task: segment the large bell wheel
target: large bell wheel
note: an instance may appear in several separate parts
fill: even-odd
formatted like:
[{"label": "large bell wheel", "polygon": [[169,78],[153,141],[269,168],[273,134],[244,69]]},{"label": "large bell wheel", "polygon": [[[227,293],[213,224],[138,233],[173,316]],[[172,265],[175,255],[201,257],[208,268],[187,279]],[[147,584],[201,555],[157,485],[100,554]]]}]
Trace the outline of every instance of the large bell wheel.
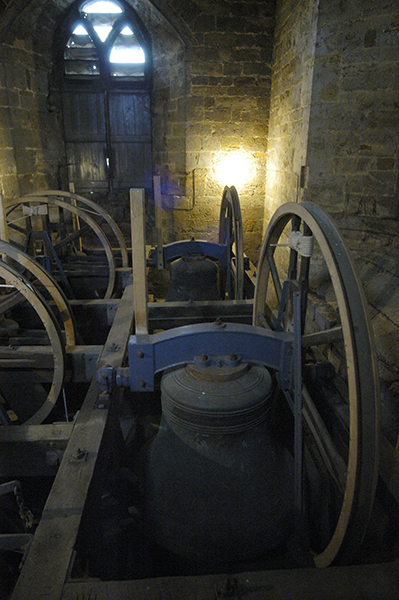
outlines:
[{"label": "large bell wheel", "polygon": [[223,298],[227,287],[228,296],[237,299],[244,299],[244,261],[243,238],[241,211],[238,194],[234,186],[230,187],[226,186],[223,192],[220,212],[219,225],[219,244],[225,245],[227,249],[227,270],[221,274],[220,288]]},{"label": "large bell wheel", "polygon": [[40,293],[45,299],[49,298],[54,304],[58,318],[59,323],[64,333],[66,346],[70,347],[75,346],[76,340],[76,326],[74,316],[70,305],[64,293],[56,281],[40,264],[27,254],[18,248],[0,239],[0,252],[4,262],[14,267],[19,273],[23,274],[36,289],[40,288]]},{"label": "large bell wheel", "polygon": [[76,206],[94,218],[101,228],[105,223],[112,235],[111,242],[115,241],[120,252],[122,267],[128,267],[128,252],[126,242],[122,233],[116,222],[108,212],[97,203],[85,197],[75,193],[58,190],[42,190],[30,194],[24,198],[42,197],[53,198],[57,198],[72,205]]},{"label": "large bell wheel", "polygon": [[[316,531],[310,532],[308,549],[316,566],[323,567],[332,564],[345,564],[352,560],[364,539],[374,500],[378,471],[379,394],[376,364],[371,327],[367,315],[366,303],[361,286],[343,241],[337,229],[326,214],[315,203],[286,203],[278,209],[271,220],[264,238],[259,260],[254,303],[253,324],[277,330],[293,330],[293,289],[301,298],[301,335],[302,361],[304,372],[302,394],[302,418],[306,442],[304,457],[309,446],[318,457],[311,463],[321,469],[319,480],[329,480],[317,500],[304,499],[304,512],[309,511],[306,517]],[[306,375],[307,366],[320,364],[324,361],[331,368],[334,393],[333,407],[322,405],[320,390]],[[339,423],[345,433],[337,434],[336,426],[331,423]],[[326,489],[332,490],[329,501],[326,497]],[[317,516],[311,514],[318,503]],[[306,461],[304,460],[304,479],[306,476]],[[320,510],[320,505],[324,500],[326,505]]]},{"label": "large bell wheel", "polygon": [[64,380],[65,368],[65,345],[60,328],[54,315],[43,298],[26,278],[7,263],[0,261],[0,281],[2,289],[9,292],[0,295],[0,406],[1,420],[3,424],[15,423],[29,425],[40,424],[52,411],[61,392]]},{"label": "large bell wheel", "polygon": [[[108,271],[104,288],[100,292],[94,287],[91,291],[90,297],[102,296],[105,300],[111,298],[114,289],[116,277],[116,268],[111,245],[103,230],[93,218],[85,211],[78,207],[54,197],[25,197],[8,206],[7,215],[7,225],[25,238],[25,244],[34,231],[31,220],[37,218],[41,219],[43,223],[43,231],[38,233],[44,236],[46,251],[53,263],[67,294],[74,298],[74,293],[65,274],[70,265],[64,263],[63,258],[65,251],[72,254],[76,251],[75,247],[76,241],[86,235],[90,240],[94,236],[105,254]],[[68,228],[64,222],[59,229],[54,235],[51,231],[52,226],[49,212],[53,206],[78,219],[82,222],[78,229]],[[18,208],[27,213],[21,217],[18,215]],[[21,222],[28,222],[24,228]],[[41,211],[44,205],[45,210]]]}]

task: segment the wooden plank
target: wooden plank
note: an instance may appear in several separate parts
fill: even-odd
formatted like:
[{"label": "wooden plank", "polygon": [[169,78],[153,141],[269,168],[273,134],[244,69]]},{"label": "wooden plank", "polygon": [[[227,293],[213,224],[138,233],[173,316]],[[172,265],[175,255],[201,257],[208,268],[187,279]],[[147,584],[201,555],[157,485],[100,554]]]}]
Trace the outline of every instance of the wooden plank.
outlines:
[{"label": "wooden plank", "polygon": [[260,572],[247,572],[235,574],[217,574],[187,577],[163,577],[133,581],[88,581],[65,584],[62,600],[154,600],[205,600],[229,598],[233,599],[264,600],[313,600],[319,598],[327,600],[397,600],[399,596],[399,562],[383,564],[351,566],[347,567],[330,567],[326,569],[305,568],[289,569],[279,569]]},{"label": "wooden plank", "polygon": [[72,423],[53,423],[55,424],[35,425],[26,425],[7,427],[0,427],[0,443],[11,442],[37,442],[41,441],[52,442],[67,442],[71,434],[74,424]]},{"label": "wooden plank", "polygon": [[148,317],[147,294],[146,259],[145,228],[145,198],[143,189],[130,189],[130,196],[131,224],[132,248],[132,260],[134,283],[135,330],[136,335],[144,335],[148,334]]},{"label": "wooden plank", "polygon": [[[110,414],[109,408],[97,408],[100,391],[97,381],[93,379],[87,395],[77,418],[69,441],[49,495],[27,557],[13,592],[11,600],[28,600],[41,599],[55,600],[60,599],[71,561],[90,485],[92,480],[105,430]],[[133,286],[131,282],[125,290],[99,362],[99,366],[110,365],[115,368],[121,365],[126,353],[127,344],[132,327]],[[119,390],[116,390],[111,401],[116,403]]]}]

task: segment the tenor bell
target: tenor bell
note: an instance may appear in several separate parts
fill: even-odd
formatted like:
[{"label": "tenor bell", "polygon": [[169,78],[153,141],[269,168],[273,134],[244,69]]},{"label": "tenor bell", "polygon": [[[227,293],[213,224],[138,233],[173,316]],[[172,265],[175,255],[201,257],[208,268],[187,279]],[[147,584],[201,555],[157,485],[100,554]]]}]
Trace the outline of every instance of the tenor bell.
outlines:
[{"label": "tenor bell", "polygon": [[270,373],[264,367],[245,364],[231,365],[221,362],[204,366],[191,365],[164,374],[161,385],[162,417],[159,431],[147,447],[145,461],[146,518],[154,539],[160,546],[189,561],[202,565],[246,560],[261,556],[284,542],[292,530],[293,508],[293,458],[286,448],[273,437],[269,421],[269,398],[272,385]]}]

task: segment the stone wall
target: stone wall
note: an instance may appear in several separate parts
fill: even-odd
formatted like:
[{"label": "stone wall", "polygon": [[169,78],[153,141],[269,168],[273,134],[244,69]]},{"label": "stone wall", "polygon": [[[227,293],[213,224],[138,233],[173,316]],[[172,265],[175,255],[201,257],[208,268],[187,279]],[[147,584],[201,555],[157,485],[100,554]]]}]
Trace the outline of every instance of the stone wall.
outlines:
[{"label": "stone wall", "polygon": [[[243,214],[244,248],[252,260],[257,260],[261,240],[265,182],[265,156],[267,140],[274,17],[274,2],[255,1],[217,2],[171,0],[168,7],[179,14],[186,33],[190,31],[189,42],[184,45],[185,75],[185,95],[177,103],[182,121],[173,125],[179,135],[169,137],[170,144],[165,163],[157,165],[163,177],[163,189],[167,193],[166,206],[170,206],[168,217],[168,239],[184,239],[190,236],[215,239],[217,234],[222,193],[225,185],[236,185],[239,195]],[[229,182],[219,178],[218,169],[221,161],[231,152],[239,152],[248,163],[251,177],[243,183],[233,178]],[[179,159],[183,145],[185,154],[184,173],[179,172],[171,146]]]},{"label": "stone wall", "polygon": [[308,158],[310,173],[308,194],[331,211],[397,219],[399,215],[398,171],[398,145],[399,113],[398,109],[399,77],[398,47],[399,43],[399,11],[395,1],[377,2],[369,0],[361,3],[320,0],[319,21],[316,48],[309,137]]},{"label": "stone wall", "polygon": [[285,202],[301,200],[302,192],[300,181],[301,167],[306,165],[309,117],[312,93],[314,57],[318,15],[317,10],[319,0],[284,0],[277,3],[270,115],[270,122],[267,158],[265,213],[265,225],[279,205]]},{"label": "stone wall", "polygon": [[49,57],[33,50],[32,40],[28,38],[20,39],[11,36],[0,45],[0,179],[1,191],[7,199],[25,194],[35,189],[54,187],[59,185],[59,169],[63,146],[58,116],[49,109],[47,104],[48,90],[48,73],[50,68]]},{"label": "stone wall", "polygon": [[399,225],[398,221],[399,213],[399,11],[396,1],[375,2],[367,0],[359,4],[355,2],[344,3],[320,0],[308,148],[309,186],[304,195],[324,206],[335,218],[354,256],[367,296],[376,343],[382,387],[381,396],[386,431],[392,423],[392,415],[398,423],[399,377]]}]

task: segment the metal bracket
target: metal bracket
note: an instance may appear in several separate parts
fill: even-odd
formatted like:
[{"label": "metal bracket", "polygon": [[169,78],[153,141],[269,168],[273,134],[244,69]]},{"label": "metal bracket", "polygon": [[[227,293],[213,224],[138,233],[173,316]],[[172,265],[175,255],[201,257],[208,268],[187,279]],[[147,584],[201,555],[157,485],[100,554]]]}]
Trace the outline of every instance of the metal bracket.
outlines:
[{"label": "metal bracket", "polygon": [[[95,404],[95,408],[100,409],[108,409],[110,404],[111,398],[112,387],[116,382],[116,371],[111,365],[107,365],[99,368],[96,374],[96,379],[101,391],[97,400]],[[109,348],[109,351],[115,351],[114,348]]]},{"label": "metal bracket", "polygon": [[129,358],[130,388],[134,391],[154,391],[154,374],[167,368],[196,362],[201,355],[213,357],[222,357],[233,356],[240,357],[241,361],[264,365],[278,372],[280,385],[285,389],[289,388],[292,384],[293,373],[292,356],[293,334],[289,332],[277,332],[263,328],[243,324],[217,322],[210,324],[196,324],[177,328],[165,331],[152,335],[134,335],[130,337],[128,350]]},{"label": "metal bracket", "polygon": [[82,463],[86,461],[88,457],[88,451],[84,449],[78,448],[75,454],[70,458],[69,462],[72,464],[78,463]]}]

